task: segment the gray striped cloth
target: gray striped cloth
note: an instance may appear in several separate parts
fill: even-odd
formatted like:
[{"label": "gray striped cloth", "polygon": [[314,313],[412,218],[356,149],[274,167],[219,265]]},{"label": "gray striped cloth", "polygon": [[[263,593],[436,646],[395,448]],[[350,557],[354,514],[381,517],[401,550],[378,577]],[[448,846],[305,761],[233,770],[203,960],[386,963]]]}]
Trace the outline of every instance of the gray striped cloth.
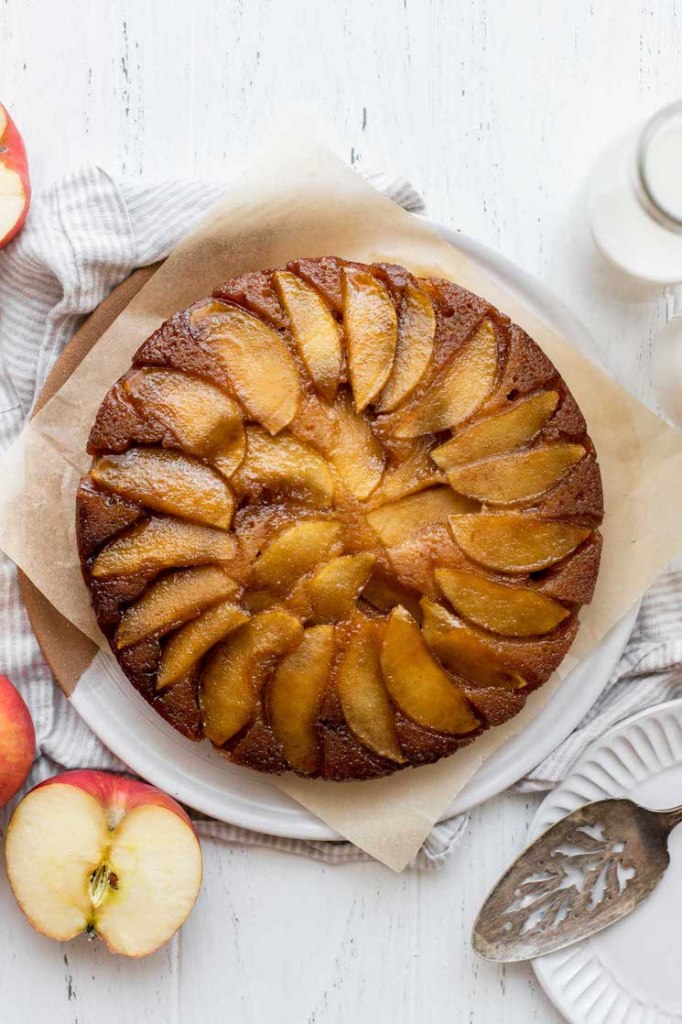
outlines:
[{"label": "gray striped cloth", "polygon": [[[102,169],[92,167],[68,175],[34,198],[25,229],[0,255],[0,447],[4,449],[21,430],[53,364],[80,323],[132,269],[160,260],[201,220],[224,192],[224,182],[172,181],[154,184],[114,182]],[[666,576],[646,595],[633,636],[616,673],[600,701],[570,738],[521,785],[533,789],[549,788],[562,778],[585,746],[605,729],[633,711],[676,695],[682,680],[682,578],[679,573]],[[37,734],[37,760],[26,788],[64,768],[87,767],[125,772],[126,768],[91,733],[55,684],[33,636],[19,593],[14,566],[0,554],[0,670],[19,687],[32,712]],[[197,824],[200,834],[238,843],[269,846],[335,863],[368,859],[367,855],[347,842],[316,843],[274,838],[199,817]],[[414,868],[431,869],[443,863],[454,849],[467,823],[462,815],[436,825],[413,863]],[[386,175],[366,173],[369,182],[414,213],[424,208],[420,197],[406,180]]]}]

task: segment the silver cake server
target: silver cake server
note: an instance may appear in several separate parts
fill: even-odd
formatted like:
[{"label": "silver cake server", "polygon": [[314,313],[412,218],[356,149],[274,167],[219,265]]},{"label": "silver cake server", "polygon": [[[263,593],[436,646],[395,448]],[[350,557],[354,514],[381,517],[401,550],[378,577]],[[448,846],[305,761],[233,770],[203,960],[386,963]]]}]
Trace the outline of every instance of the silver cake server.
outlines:
[{"label": "silver cake server", "polygon": [[682,819],[682,807],[661,811],[648,810],[627,799],[608,799],[583,806],[560,820],[528,847],[503,875],[488,896],[474,924],[471,944],[478,955],[488,960],[502,962],[522,961],[566,947],[607,927],[636,908],[655,888],[669,865],[668,835]]}]

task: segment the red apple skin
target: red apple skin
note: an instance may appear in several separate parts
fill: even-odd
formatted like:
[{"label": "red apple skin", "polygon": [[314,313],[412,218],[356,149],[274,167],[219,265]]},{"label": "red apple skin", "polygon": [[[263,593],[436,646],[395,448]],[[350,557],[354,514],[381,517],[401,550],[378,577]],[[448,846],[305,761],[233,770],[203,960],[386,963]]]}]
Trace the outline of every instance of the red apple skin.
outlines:
[{"label": "red apple skin", "polygon": [[0,807],[4,806],[14,795],[25,781],[33,763],[35,752],[35,732],[30,713],[21,695],[5,675],[0,675]]},{"label": "red apple skin", "polygon": [[39,789],[54,785],[69,785],[85,790],[106,809],[108,817],[113,815],[114,823],[126,813],[138,806],[155,805],[171,811],[179,817],[196,833],[193,823],[180,804],[167,794],[152,785],[111,773],[87,769],[76,769],[57,775],[42,782],[33,789]]},{"label": "red apple skin", "polygon": [[27,155],[23,140],[6,107],[0,102],[0,162],[18,174],[22,182],[25,194],[23,210],[20,216],[0,240],[0,249],[4,247],[18,232],[22,228],[27,216],[31,198],[31,188]]}]

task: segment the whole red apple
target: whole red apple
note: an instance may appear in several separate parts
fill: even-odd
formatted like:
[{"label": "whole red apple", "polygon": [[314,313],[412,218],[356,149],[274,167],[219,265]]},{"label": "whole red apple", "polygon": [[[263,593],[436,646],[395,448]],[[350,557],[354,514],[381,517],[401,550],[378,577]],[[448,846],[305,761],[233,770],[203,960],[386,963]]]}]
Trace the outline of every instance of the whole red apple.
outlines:
[{"label": "whole red apple", "polygon": [[23,226],[29,208],[31,193],[27,156],[22,137],[4,105],[0,102],[0,248],[7,244]]},{"label": "whole red apple", "polygon": [[0,807],[4,806],[18,790],[27,777],[33,762],[35,753],[35,735],[33,723],[28,709],[20,693],[4,675],[0,675]]},{"label": "whole red apple", "polygon": [[139,958],[153,952],[168,940],[186,920],[197,898],[202,878],[202,859],[199,841],[189,817],[174,799],[152,786],[109,773],[79,769],[61,774],[38,785],[19,803],[9,823],[6,842],[6,861],[9,880],[17,901],[33,927],[44,935],[64,942],[86,930],[91,937],[99,934],[112,952]]}]

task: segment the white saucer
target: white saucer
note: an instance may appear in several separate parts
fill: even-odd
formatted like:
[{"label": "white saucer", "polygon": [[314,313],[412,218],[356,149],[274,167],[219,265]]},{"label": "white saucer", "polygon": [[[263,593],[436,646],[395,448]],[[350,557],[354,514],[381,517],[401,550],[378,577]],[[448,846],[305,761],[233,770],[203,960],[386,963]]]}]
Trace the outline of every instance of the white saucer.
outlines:
[{"label": "white saucer", "polygon": [[[130,685],[114,661],[98,658],[93,668],[87,671],[71,697],[72,704],[105,745],[139,775],[176,797],[186,805],[219,820],[275,835],[312,840],[339,840],[339,834],[276,787],[266,776],[229,763],[206,743],[196,744],[188,742],[159,717]],[[476,805],[509,787],[544,759],[574,728],[604,688],[626,644],[636,616],[636,607],[610,631],[602,644],[571,672],[542,710],[522,731],[497,750],[480,768],[441,817],[441,821]],[[429,220],[430,226],[469,257],[531,310],[592,358],[596,358],[596,345],[580,322],[545,288],[509,262],[468,237]]]},{"label": "white saucer", "polygon": [[[548,997],[572,1024],[682,1024],[682,989],[680,967],[682,904],[682,829],[678,828],[670,836],[671,864],[653,894],[630,915],[604,931],[570,948],[533,960],[532,965]],[[682,804],[682,699],[642,711],[608,732],[584,754],[567,779],[545,799],[531,826],[529,842],[560,818],[588,802],[624,794],[647,807],[662,809]]]}]

